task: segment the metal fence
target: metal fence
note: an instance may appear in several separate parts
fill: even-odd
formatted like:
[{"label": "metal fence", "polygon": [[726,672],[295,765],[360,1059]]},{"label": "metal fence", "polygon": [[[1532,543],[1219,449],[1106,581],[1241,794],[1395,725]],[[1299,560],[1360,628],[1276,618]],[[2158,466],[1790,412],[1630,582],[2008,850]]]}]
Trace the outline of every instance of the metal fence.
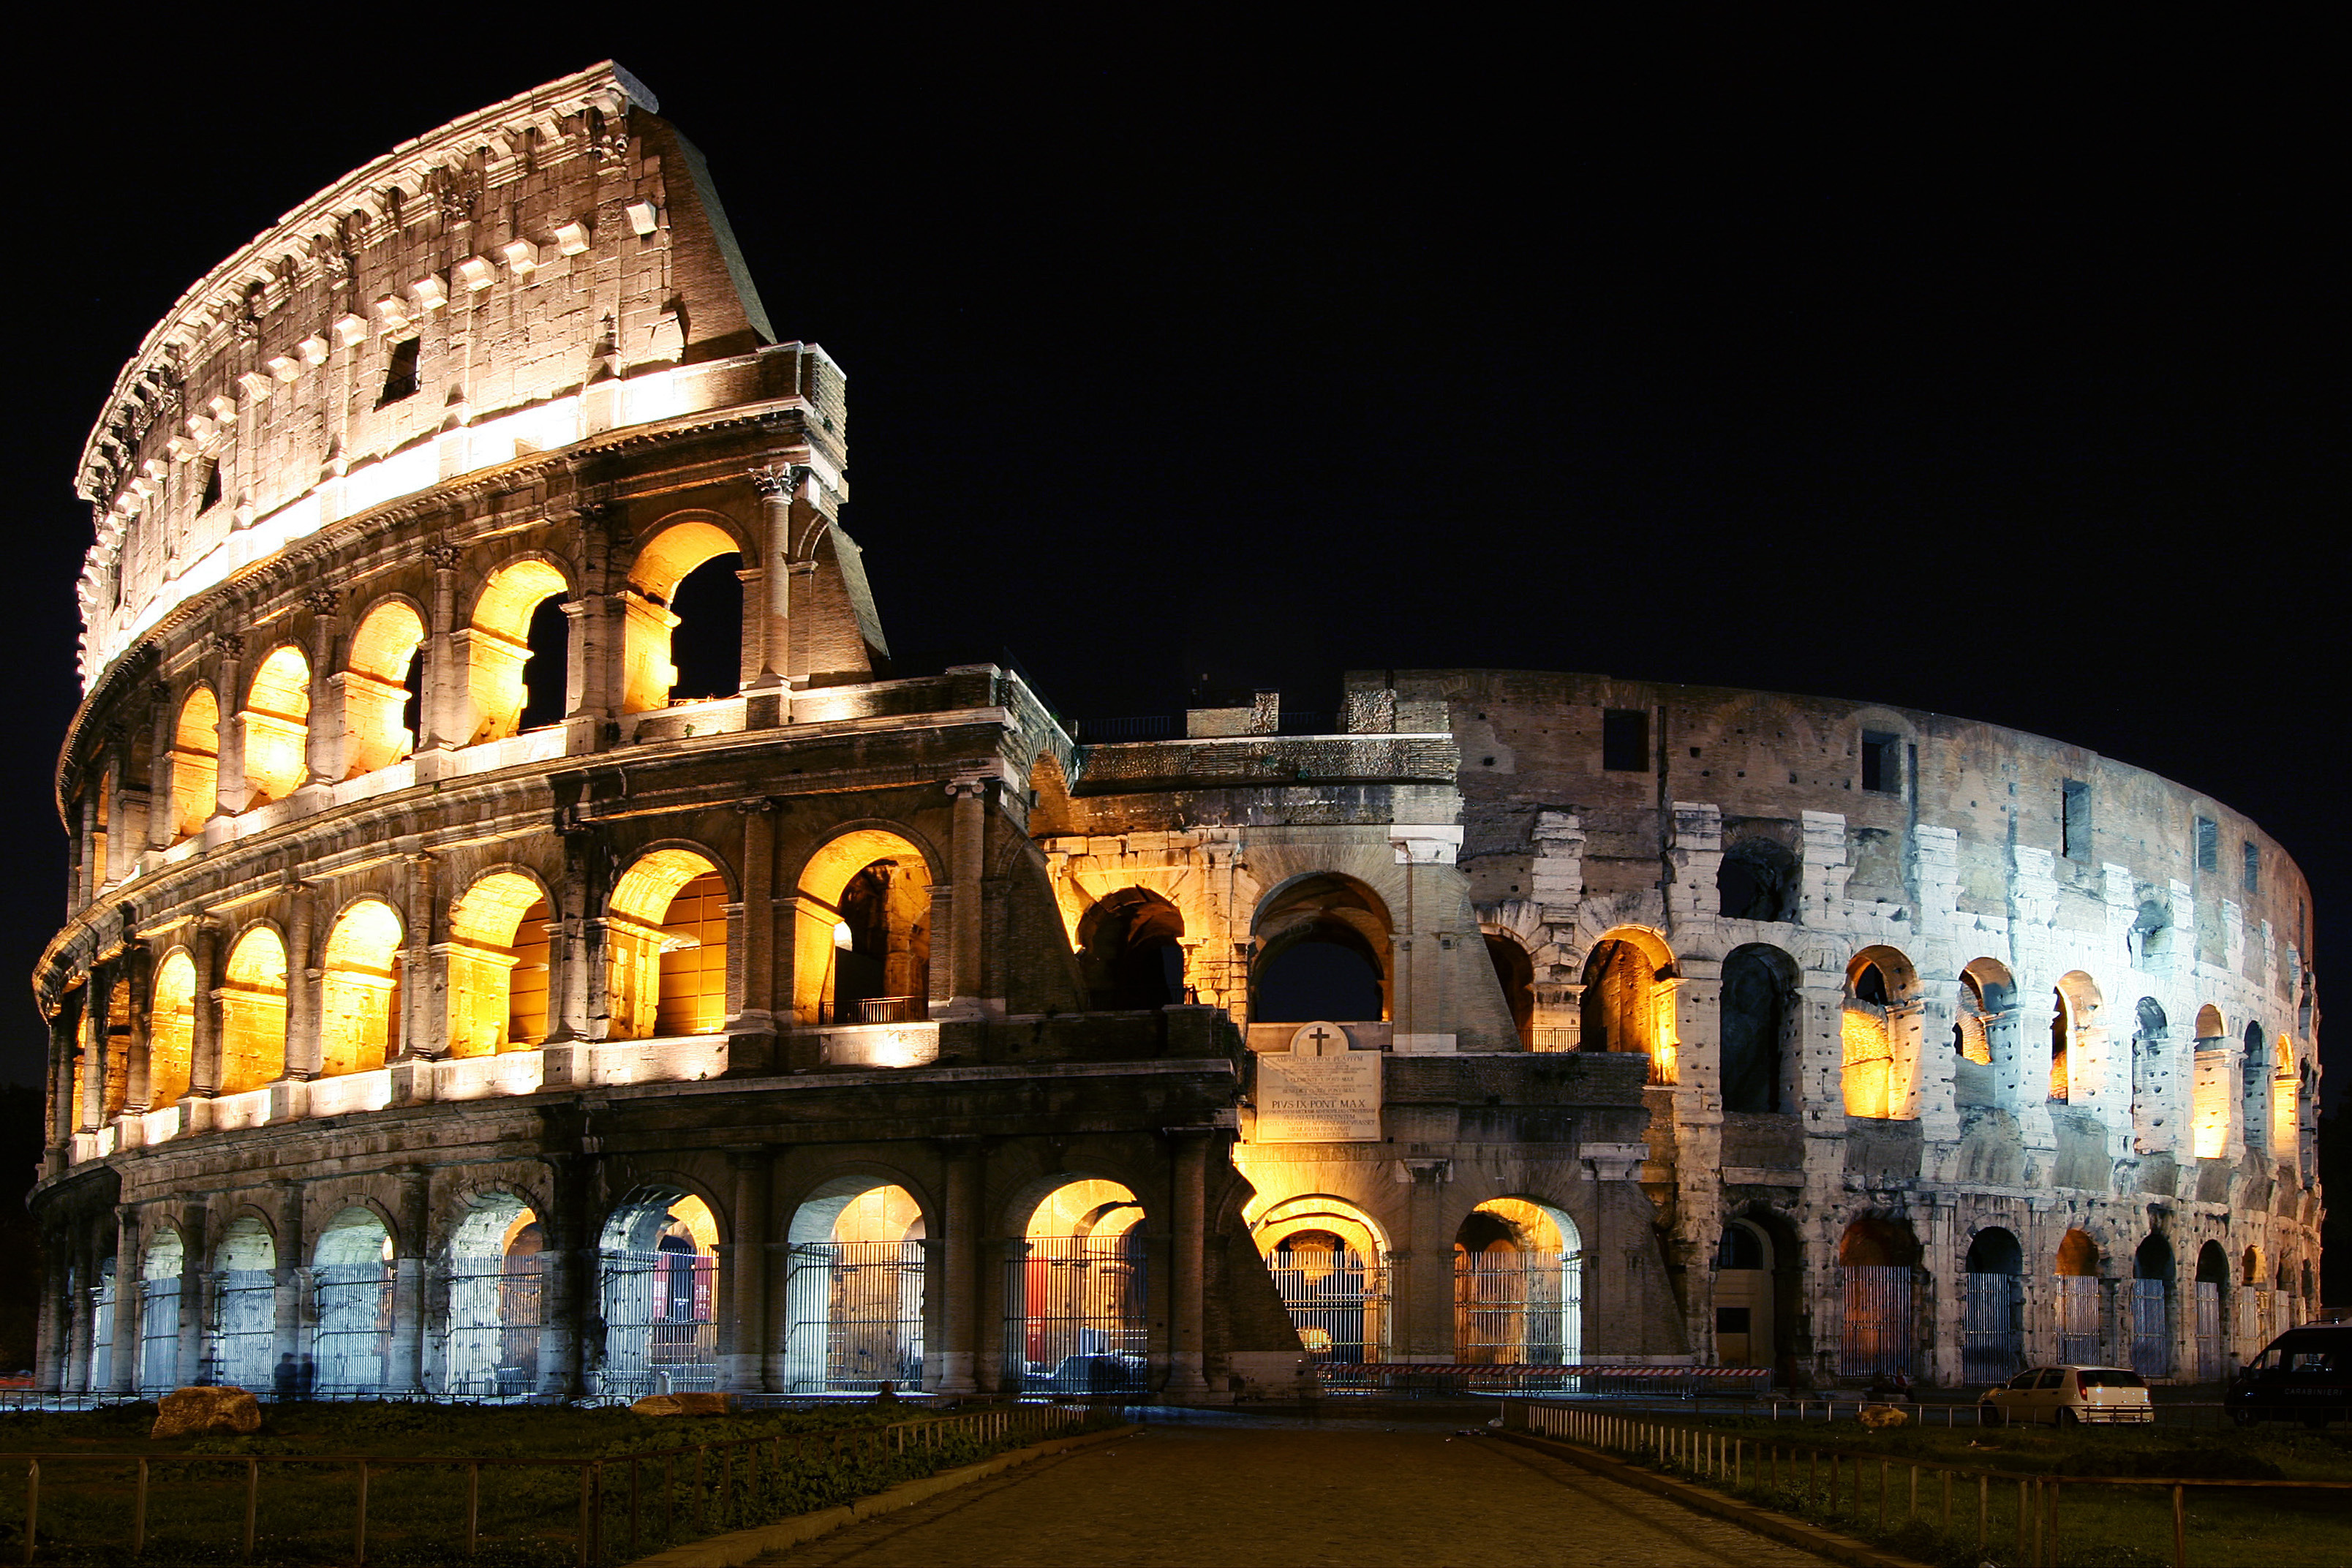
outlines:
[{"label": "metal fence", "polygon": [[598,1377],[599,1393],[629,1398],[678,1392],[717,1389],[716,1327],[712,1310],[716,1280],[716,1258],[686,1251],[606,1249],[599,1254],[604,1323],[604,1352]]},{"label": "metal fence", "polygon": [[2131,1366],[2144,1377],[2160,1378],[2171,1375],[2172,1355],[2168,1322],[2169,1287],[2163,1279],[2136,1279],[2131,1281]]},{"label": "metal fence", "polygon": [[1385,1360],[1389,1343],[1390,1298],[1387,1265],[1369,1260],[1352,1248],[1335,1254],[1274,1254],[1267,1258],[1268,1269],[1304,1346],[1318,1365],[1351,1365]]},{"label": "metal fence", "polygon": [[1493,1252],[1457,1255],[1455,1272],[1455,1343],[1457,1358],[1469,1364],[1562,1364],[1577,1363],[1581,1353],[1581,1259],[1579,1254]]},{"label": "metal fence", "polygon": [[887,1242],[798,1244],[792,1247],[787,1279],[789,1311],[787,1355],[793,1389],[874,1393],[885,1381],[899,1387],[920,1387],[924,1372],[925,1249],[920,1240]]},{"label": "metal fence", "polygon": [[313,1339],[314,1375],[310,1391],[322,1398],[360,1397],[377,1394],[385,1384],[393,1321],[393,1271],[390,1265],[380,1262],[318,1265],[313,1269],[317,1319]]},{"label": "metal fence", "polygon": [[100,1282],[90,1292],[92,1336],[89,1367],[89,1387],[94,1391],[107,1390],[112,1386],[112,1359],[116,1284],[110,1258],[100,1275]]},{"label": "metal fence", "polygon": [[276,1333],[274,1273],[266,1269],[225,1270],[215,1275],[215,1288],[205,1353],[206,1365],[198,1380],[257,1390],[271,1388]]},{"label": "metal fence", "polygon": [[2200,1280],[2196,1283],[2194,1289],[2196,1321],[2195,1332],[2199,1379],[2204,1382],[2218,1382],[2225,1375],[2221,1288],[2218,1283]]},{"label": "metal fence", "polygon": [[526,1255],[468,1260],[449,1271],[446,1349],[444,1391],[448,1396],[473,1399],[499,1399],[526,1396],[538,1387],[542,1293],[542,1256]]},{"label": "metal fence", "polygon": [[2023,1368],[2023,1279],[2016,1275],[1972,1273],[1966,1276],[1963,1317],[1962,1363],[1964,1382],[1970,1384],[2003,1383]]},{"label": "metal fence", "polygon": [[2059,1276],[2056,1280],[2059,1323],[2059,1362],[2070,1364],[2099,1364],[2105,1361],[2100,1325],[2099,1279],[2093,1276]]},{"label": "metal fence", "polygon": [[1146,1262],[1138,1246],[1129,1239],[1106,1248],[1080,1240],[1030,1243],[1006,1265],[1005,1385],[1059,1394],[1141,1392],[1148,1386],[1148,1308]]},{"label": "metal fence", "polygon": [[141,1281],[141,1359],[137,1382],[141,1394],[153,1398],[178,1386],[179,1311],[179,1279],[172,1278]]},{"label": "metal fence", "polygon": [[1908,1375],[1913,1370],[1916,1335],[1913,1310],[1913,1270],[1906,1266],[1850,1266],[1843,1268],[1843,1326],[1841,1337],[1840,1369],[1842,1375]]}]

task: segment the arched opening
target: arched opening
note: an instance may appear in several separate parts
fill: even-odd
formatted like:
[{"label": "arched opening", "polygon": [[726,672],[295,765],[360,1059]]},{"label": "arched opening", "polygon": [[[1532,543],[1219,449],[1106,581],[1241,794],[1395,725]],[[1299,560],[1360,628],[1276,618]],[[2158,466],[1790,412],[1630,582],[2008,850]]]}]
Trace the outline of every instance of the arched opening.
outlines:
[{"label": "arched opening", "polygon": [[1455,1361],[1475,1365],[1571,1366],[1580,1359],[1582,1267],[1580,1234],[1570,1216],[1555,1207],[1521,1198],[1507,1197],[1482,1202],[1459,1226],[1454,1243]]},{"label": "arched opening", "polygon": [[928,860],[910,841],[886,829],[869,828],[848,832],[827,842],[811,858],[799,877],[795,935],[795,1009],[803,1024],[906,1022],[927,1018],[929,998],[932,876]]},{"label": "arched opening", "polygon": [[1719,1005],[1719,1029],[1723,1107],[1726,1111],[1747,1113],[1776,1112],[1795,1108],[1792,1066],[1797,1058],[1796,1034],[1801,1016],[1798,993],[1801,976],[1792,958],[1777,948],[1752,943],[1734,950],[1723,964]]},{"label": "arched opening", "polygon": [[142,1397],[152,1399],[179,1386],[180,1286],[185,1261],[185,1247],[177,1230],[163,1228],[148,1236],[142,1262],[140,1292],[141,1348],[137,1384]]},{"label": "arched opening", "polygon": [[853,1175],[824,1184],[796,1209],[787,1233],[791,1249],[787,1286],[787,1393],[876,1393],[883,1387],[919,1388],[924,1381],[926,1222],[918,1200],[902,1186]]},{"label": "arched opening", "polygon": [[2166,1058],[2168,1021],[2162,1006],[2154,997],[2144,996],[2136,1004],[2131,1060],[2131,1100],[2136,1151],[2146,1152],[2164,1125],[2162,1084],[2169,1070]]},{"label": "arched opening", "polygon": [[205,1363],[195,1381],[257,1391],[273,1387],[276,1246],[260,1217],[247,1213],[232,1221],[214,1250],[211,1310],[205,1340]]},{"label": "arched opening", "polygon": [[713,861],[691,849],[658,848],[637,858],[615,885],[608,903],[610,1038],[644,1039],[719,1032],[727,1018],[727,885]]},{"label": "arched opening", "polygon": [[2196,1321],[2197,1374],[2199,1382],[2218,1383],[2226,1375],[2224,1325],[2225,1294],[2230,1282],[2230,1267],[2226,1253],[2218,1241],[2209,1241],[2200,1249],[2194,1284]]},{"label": "arched opening", "polygon": [[314,1251],[313,1280],[317,1315],[313,1342],[314,1376],[301,1376],[297,1368],[282,1368],[281,1385],[292,1373],[297,1387],[308,1385],[321,1398],[374,1397],[383,1387],[393,1325],[394,1245],[383,1220],[369,1208],[354,1205],[338,1213],[320,1235]]},{"label": "arched opening", "polygon": [[287,1021],[287,959],[283,942],[272,928],[258,925],[247,931],[230,952],[222,993],[221,1094],[235,1094],[263,1087],[284,1075]]},{"label": "arched opening", "polygon": [[185,949],[175,948],[157,967],[152,987],[149,1025],[149,1100],[151,1107],[168,1105],[188,1093],[191,1083],[195,979],[194,962]]},{"label": "arched opening", "polygon": [[1489,932],[1485,938],[1487,952],[1522,1048],[1534,1048],[1534,986],[1532,960],[1525,948],[1513,939]]},{"label": "arched opening", "polygon": [[421,673],[420,651],[426,630],[416,610],[403,601],[389,601],[370,611],[352,635],[349,667],[341,677],[345,738],[344,777],[355,777],[397,762],[415,751]]},{"label": "arched opening", "polygon": [[2298,1147],[2300,1106],[2299,1087],[2289,1043],[2284,1037],[2273,1044],[2271,1069],[2269,1150],[2283,1165],[2294,1163]]},{"label": "arched opening", "polygon": [[2095,993],[2086,976],[2076,971],[2062,978],[2053,994],[2053,1009],[2049,1025],[2051,1044],[2047,1099],[2053,1103],[2069,1101],[2074,1090],[2075,1052],[2082,1033],[2096,1015]]},{"label": "arched opening", "polygon": [[2264,1033],[2258,1022],[2250,1021],[2244,1028],[2241,1068],[2242,1089],[2242,1130],[2248,1152],[2259,1155],[2268,1154],[2271,1148],[2270,1089],[2272,1079],[2271,1065]]},{"label": "arched opening", "polygon": [[2230,1043],[2222,1014],[2210,1004],[2200,1006],[2197,1016],[2193,1058],[2192,1125],[2194,1155],[2200,1160],[2224,1158],[2229,1146],[2231,1111],[2242,1089],[2227,1079],[2225,1052]]},{"label": "arched opening", "polygon": [[328,1077],[383,1068],[395,1038],[400,991],[399,952],[403,932],[399,916],[383,900],[365,900],[352,906],[338,918],[325,943],[321,970],[320,1016],[320,1073]]},{"label": "arched opening", "polygon": [[1008,1263],[1004,1389],[1064,1394],[1144,1392],[1148,1386],[1149,1311],[1142,1228],[1144,1212],[1130,1188],[1107,1179],[1078,1177],[1055,1187],[1037,1203],[1024,1226],[1024,1245]]},{"label": "arched opening", "polygon": [[1252,1232],[1306,1352],[1318,1365],[1357,1365],[1388,1360],[1390,1312],[1387,1250],[1381,1234],[1360,1208],[1337,1198],[1311,1194],[1281,1202],[1255,1222]]},{"label": "arched opening", "polygon": [[519,872],[493,872],[474,881],[450,907],[448,954],[448,1051],[453,1058],[467,1058],[535,1047],[543,1042],[548,1029],[551,907],[538,883]]},{"label": "arched opening", "polygon": [[310,673],[309,663],[298,647],[283,645],[271,652],[257,668],[249,688],[247,706],[241,716],[247,808],[287,798],[306,783]]},{"label": "arched opening", "polygon": [[1783,923],[1793,920],[1801,882],[1794,857],[1788,848],[1766,837],[1746,837],[1726,849],[1717,872],[1718,908],[1722,917]]},{"label": "arched opening", "polygon": [[1144,888],[1125,888],[1107,895],[1089,907],[1079,920],[1076,935],[1080,968],[1091,1007],[1097,1010],[1152,1009],[1181,1003],[1185,999],[1182,915],[1168,900]]},{"label": "arched opening", "polygon": [[106,1047],[100,1114],[104,1121],[110,1122],[127,1110],[130,1081],[131,1050],[133,1031],[131,986],[127,977],[115,979],[106,989]]},{"label": "arched opening", "polygon": [[599,1286],[605,1335],[604,1361],[596,1375],[600,1394],[633,1399],[658,1394],[715,1391],[718,1380],[715,1313],[718,1272],[716,1220],[707,1203],[675,1187],[649,1187],[638,1190],[610,1215],[599,1243]]},{"label": "arched opening", "polygon": [[1907,1091],[1898,1062],[1897,1028],[1916,993],[1916,977],[1907,958],[1892,948],[1873,947],[1863,950],[1850,962],[1841,1022],[1843,1100],[1847,1115],[1874,1119],[1895,1119],[1906,1109]]},{"label": "arched opening", "polygon": [[1966,1258],[1962,1358],[1964,1381],[1969,1384],[1999,1384],[2016,1374],[2024,1365],[2024,1292],[2022,1248],[2013,1232],[1996,1226],[1979,1231],[1972,1239]]},{"label": "arched opening", "polygon": [[2262,1247],[2250,1245],[2242,1253],[2239,1299],[2241,1318],[2237,1331],[2245,1356],[2253,1355],[2273,1333],[2273,1300]]},{"label": "arched opening", "polygon": [[446,1396],[480,1400],[525,1398],[538,1389],[540,1337],[542,1322],[542,1269],[545,1236],[535,1212],[513,1195],[497,1192],[479,1198],[452,1233],[448,1247],[447,1336],[444,1391]]},{"label": "arched opening", "polygon": [[2170,1329],[2170,1306],[2175,1266],[2171,1246],[2160,1234],[2151,1233],[2136,1250],[2131,1308],[2132,1368],[2147,1378],[2168,1378],[2172,1373],[2172,1336]]},{"label": "arched opening", "polygon": [[568,675],[568,618],[562,614],[561,599],[570,589],[561,572],[541,559],[515,562],[493,574],[478,597],[471,624],[464,637],[467,649],[467,689],[474,723],[468,744],[496,741],[562,717]]},{"label": "arched opening", "polygon": [[2098,1282],[2099,1247],[2086,1233],[2074,1228],[2063,1237],[2055,1258],[2060,1362],[2071,1364],[2104,1364],[2101,1343]]},{"label": "arched opening", "polygon": [[200,686],[190,692],[178,715],[171,757],[171,780],[173,823],[172,841],[175,844],[200,832],[217,808],[219,734],[219,707],[210,688]]},{"label": "arched opening", "polygon": [[1677,1037],[1674,1007],[1677,979],[1669,950],[1652,933],[1621,927],[1595,943],[1585,963],[1580,1008],[1580,1051],[1641,1054],[1650,1058],[1649,1081],[1656,1085],[1675,1083]]},{"label": "arched opening", "polygon": [[89,1292],[90,1333],[87,1391],[94,1394],[107,1393],[111,1384],[114,1320],[117,1308],[117,1261],[110,1256],[100,1261],[96,1281]]},{"label": "arched opening", "polygon": [[1864,1217],[1852,1222],[1841,1238],[1838,1258],[1843,1283],[1843,1316],[1839,1370],[1845,1376],[1875,1377],[1910,1374],[1914,1365],[1917,1337],[1913,1301],[1913,1283],[1920,1249],[1906,1222]]},{"label": "arched opening", "polygon": [[1761,1226],[1742,1218],[1727,1222],[1719,1237],[1715,1259],[1713,1296],[1717,1363],[1724,1366],[1769,1367],[1776,1364],[1777,1331],[1774,1279],[1775,1250],[1771,1237]]},{"label": "arched opening", "polygon": [[734,694],[741,681],[742,584],[737,574],[741,560],[735,539],[712,522],[688,521],[666,529],[640,549],[625,593],[624,712],[648,711],[668,706],[674,689],[688,700]]},{"label": "arched opening", "polygon": [[1368,886],[1342,875],[1322,874],[1302,878],[1281,888],[1260,907],[1253,927],[1258,948],[1252,970],[1251,1019],[1260,1022],[1380,1021],[1390,1017],[1391,921],[1383,902]]}]

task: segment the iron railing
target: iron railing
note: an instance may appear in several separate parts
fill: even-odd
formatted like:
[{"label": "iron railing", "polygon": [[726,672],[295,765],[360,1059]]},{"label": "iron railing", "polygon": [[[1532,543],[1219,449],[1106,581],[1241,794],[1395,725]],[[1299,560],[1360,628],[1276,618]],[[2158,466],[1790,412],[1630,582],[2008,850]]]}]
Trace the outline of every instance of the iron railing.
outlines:
[{"label": "iron railing", "polygon": [[1267,1258],[1267,1268],[1305,1349],[1318,1366],[1383,1362],[1388,1354],[1390,1311],[1389,1272],[1385,1263],[1368,1262],[1360,1253],[1349,1249],[1334,1254],[1287,1254],[1278,1250]]},{"label": "iron railing", "polygon": [[1913,1270],[1906,1266],[1849,1266],[1843,1268],[1843,1319],[1840,1354],[1840,1373],[1849,1376],[1908,1376],[1913,1370],[1916,1336],[1913,1308]]},{"label": "iron railing", "polygon": [[1139,1245],[1126,1237],[1105,1246],[1075,1239],[1018,1246],[1007,1262],[1003,1385],[1055,1394],[1144,1392],[1148,1384],[1148,1306],[1145,1260]]},{"label": "iron railing", "polygon": [[787,1274],[789,1389],[793,1392],[876,1392],[886,1383],[900,1388],[920,1387],[924,1361],[925,1253],[921,1240],[894,1242],[794,1244]]},{"label": "iron railing", "polygon": [[1966,1276],[1962,1348],[1963,1381],[1971,1384],[2004,1383],[2023,1368],[2023,1280],[2015,1275],[1972,1273]]}]

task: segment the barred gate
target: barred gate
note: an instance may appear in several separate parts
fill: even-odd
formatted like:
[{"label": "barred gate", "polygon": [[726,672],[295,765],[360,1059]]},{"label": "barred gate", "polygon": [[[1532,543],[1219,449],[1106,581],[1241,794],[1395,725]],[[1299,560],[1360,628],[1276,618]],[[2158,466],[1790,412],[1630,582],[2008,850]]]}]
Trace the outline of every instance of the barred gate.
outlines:
[{"label": "barred gate", "polygon": [[599,1254],[605,1332],[604,1355],[598,1377],[601,1394],[632,1398],[683,1391],[714,1392],[719,1384],[713,1311],[716,1258],[686,1251],[606,1249]]},{"label": "barred gate", "polygon": [[1144,1257],[1130,1242],[1111,1252],[1080,1240],[1030,1243],[1007,1261],[1004,1386],[1059,1393],[1141,1393],[1148,1388],[1149,1353],[1147,1278]]},{"label": "barred gate", "polygon": [[273,1271],[266,1269],[235,1269],[217,1272],[210,1322],[208,1358],[211,1382],[257,1392],[272,1388],[275,1338],[275,1294]]},{"label": "barred gate", "polygon": [[1463,1364],[1558,1366],[1574,1364],[1580,1359],[1581,1260],[1579,1253],[1479,1252],[1457,1254],[1455,1260],[1455,1359]]},{"label": "barred gate", "polygon": [[2169,1288],[2163,1279],[2136,1279],[2131,1283],[2131,1366],[2145,1378],[2167,1378],[2172,1374],[2172,1353],[2168,1325]]},{"label": "barred gate", "polygon": [[446,1358],[443,1392],[453,1398],[503,1399],[528,1395],[538,1388],[542,1291],[542,1254],[469,1259],[467,1267],[453,1267],[448,1275]]},{"label": "barred gate", "polygon": [[1967,1275],[1963,1310],[1963,1381],[1969,1384],[1994,1384],[2005,1382],[2023,1369],[2023,1279],[2016,1275],[1973,1273]]},{"label": "barred gate", "polygon": [[1841,1337],[1840,1369],[1842,1376],[1909,1375],[1914,1364],[1916,1337],[1913,1312],[1913,1269],[1907,1266],[1856,1266],[1843,1267],[1843,1326]]},{"label": "barred gate", "polygon": [[315,1369],[311,1391],[323,1398],[352,1398],[377,1394],[383,1387],[392,1331],[393,1271],[390,1264],[381,1262],[320,1265],[313,1267],[317,1319],[313,1341]]},{"label": "barred gate", "polygon": [[2226,1373],[2223,1340],[2223,1314],[2221,1284],[2200,1279],[2194,1289],[2198,1376],[2200,1382],[2221,1382]]},{"label": "barred gate", "polygon": [[1267,1268],[1305,1349],[1318,1365],[1355,1365],[1388,1359],[1390,1302],[1388,1268],[1384,1263],[1370,1263],[1352,1247],[1337,1254],[1295,1255],[1286,1263],[1279,1253],[1267,1256]]},{"label": "barred gate", "polygon": [[107,1259],[100,1272],[99,1284],[89,1292],[92,1335],[89,1363],[89,1390],[93,1393],[106,1392],[111,1385],[113,1331],[116,1309],[116,1283],[112,1259]]},{"label": "barred gate", "polygon": [[146,1279],[141,1282],[141,1359],[138,1378],[139,1390],[143,1396],[156,1397],[178,1386],[179,1311],[179,1279]]},{"label": "barred gate", "polygon": [[2061,1276],[2057,1278],[2059,1319],[2059,1362],[2071,1364],[2100,1364],[2104,1360],[2100,1325],[2098,1279],[2094,1276]]},{"label": "barred gate", "polygon": [[893,1242],[814,1243],[793,1245],[787,1278],[788,1334],[786,1349],[791,1387],[793,1391],[876,1392],[885,1381],[902,1388],[921,1387],[924,1372],[925,1247],[919,1239]]}]

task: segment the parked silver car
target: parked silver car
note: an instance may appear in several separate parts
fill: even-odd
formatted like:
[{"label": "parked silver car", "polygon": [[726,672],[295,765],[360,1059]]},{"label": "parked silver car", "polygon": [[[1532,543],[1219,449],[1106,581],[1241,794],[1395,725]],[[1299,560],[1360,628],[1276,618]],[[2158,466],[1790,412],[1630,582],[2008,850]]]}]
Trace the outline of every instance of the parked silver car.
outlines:
[{"label": "parked silver car", "polygon": [[1979,1418],[1983,1425],[2031,1424],[2070,1425],[2152,1424],[2155,1413],[2146,1384],[2137,1373],[2123,1368],[2065,1365],[2029,1368],[2004,1385],[1989,1391],[1979,1399]]}]

